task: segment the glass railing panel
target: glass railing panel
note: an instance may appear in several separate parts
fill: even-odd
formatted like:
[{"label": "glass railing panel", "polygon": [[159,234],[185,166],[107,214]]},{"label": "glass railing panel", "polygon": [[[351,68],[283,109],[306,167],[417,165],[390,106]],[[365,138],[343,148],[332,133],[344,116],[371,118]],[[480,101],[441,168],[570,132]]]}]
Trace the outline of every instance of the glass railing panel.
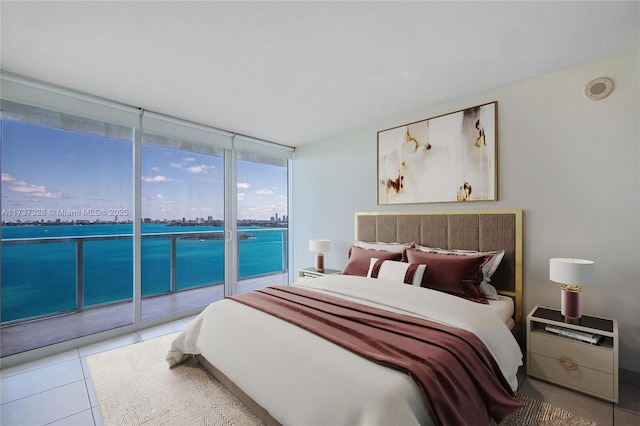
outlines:
[{"label": "glass railing panel", "polygon": [[2,286],[2,314],[1,318],[3,323],[72,311],[76,310],[76,251],[74,242],[57,242],[53,243],[27,244],[3,244],[1,264]]},{"label": "glass railing panel", "polygon": [[285,271],[288,269],[286,264],[287,258],[282,254],[286,252],[286,229],[277,228],[272,230],[268,229],[256,228],[252,229],[240,228],[238,232],[239,244],[239,278],[240,280],[262,275]]},{"label": "glass railing panel", "polygon": [[180,236],[177,241],[176,270],[176,290],[182,290],[210,285],[223,284],[224,280],[224,248],[223,231],[217,231],[206,233],[196,233],[185,236]]},{"label": "glass railing panel", "polygon": [[84,261],[83,265],[84,277],[84,306],[88,308],[104,304],[131,300],[133,296],[133,244],[131,236],[122,236],[114,239],[100,239],[94,240],[90,238],[84,241]]},{"label": "glass railing panel", "polygon": [[150,236],[144,235],[142,239],[142,296],[147,296],[171,292],[171,258],[172,254],[171,250],[172,242],[176,240],[170,236]]}]

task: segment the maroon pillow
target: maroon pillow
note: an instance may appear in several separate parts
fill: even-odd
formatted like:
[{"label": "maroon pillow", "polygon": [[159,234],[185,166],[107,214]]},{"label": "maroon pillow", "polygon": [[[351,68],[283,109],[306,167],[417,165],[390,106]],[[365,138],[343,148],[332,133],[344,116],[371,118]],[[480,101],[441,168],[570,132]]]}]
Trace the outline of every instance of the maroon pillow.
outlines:
[{"label": "maroon pillow", "polygon": [[473,256],[450,253],[425,252],[420,250],[410,248],[405,250],[404,256],[410,263],[427,265],[421,286],[441,291],[481,303],[488,304],[486,296],[480,286],[483,279],[482,266],[492,257],[484,255]]},{"label": "maroon pillow", "polygon": [[370,265],[370,259],[375,258],[383,260],[395,260],[399,261],[402,257],[402,253],[395,253],[382,250],[366,249],[356,246],[352,246],[349,252],[349,259],[348,263],[343,270],[341,274],[348,275],[352,275],[365,276],[366,278]]}]

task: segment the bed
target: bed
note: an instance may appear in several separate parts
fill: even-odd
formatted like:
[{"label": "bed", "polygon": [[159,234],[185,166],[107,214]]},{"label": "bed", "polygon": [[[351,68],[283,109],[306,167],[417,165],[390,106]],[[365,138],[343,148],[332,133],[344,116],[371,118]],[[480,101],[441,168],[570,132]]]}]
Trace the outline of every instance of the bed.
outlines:
[{"label": "bed", "polygon": [[[257,308],[264,303],[260,298],[253,307],[247,301],[227,299],[211,304],[176,338],[167,357],[169,364],[174,365],[194,356],[260,417],[267,424],[315,425],[364,424],[459,424],[451,411],[443,417],[439,399],[430,394],[443,385],[419,380],[413,375],[385,363],[370,360],[345,348],[342,341],[320,336],[306,329],[304,324],[278,318],[278,312],[264,312]],[[397,316],[448,331],[448,336],[468,335],[481,342],[499,383],[513,394],[517,388],[516,372],[522,363],[522,353],[512,332],[522,321],[522,284],[521,277],[522,213],[519,209],[494,211],[371,213],[356,213],[354,250],[377,250],[365,246],[372,244],[406,253],[399,242],[431,255],[455,255],[436,251],[464,250],[455,257],[476,258],[469,250],[481,253],[503,251],[501,262],[492,273],[491,282],[498,295],[487,303],[479,303],[468,298],[392,279],[392,268],[400,267],[399,262],[382,260],[376,257],[369,261],[366,276],[348,274],[354,254],[342,274],[314,279],[303,279],[293,285],[267,290],[278,295],[252,294],[251,297],[276,297],[279,302],[281,292],[293,292],[295,298],[317,298],[323,303],[353,304],[381,315]],[[501,417],[514,408],[500,396],[483,414],[478,407],[473,416],[461,409],[465,423],[488,424],[490,417]],[[452,376],[444,382],[463,388],[450,397],[461,407],[460,398],[471,401],[468,383],[487,373],[461,374],[452,368]],[[457,385],[450,379],[459,376],[462,384]],[[356,347],[367,344],[346,342]]]}]

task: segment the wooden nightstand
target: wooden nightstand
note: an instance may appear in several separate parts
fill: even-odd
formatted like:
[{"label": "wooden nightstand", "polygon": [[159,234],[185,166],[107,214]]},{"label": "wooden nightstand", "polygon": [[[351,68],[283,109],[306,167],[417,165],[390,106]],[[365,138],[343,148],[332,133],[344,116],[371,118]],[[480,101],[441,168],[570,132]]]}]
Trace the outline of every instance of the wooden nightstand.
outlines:
[{"label": "wooden nightstand", "polygon": [[[618,326],[616,320],[587,316],[582,316],[580,324],[567,324],[559,310],[535,306],[527,317],[527,375],[557,384],[614,402],[618,402]],[[587,343],[562,334],[575,331],[602,336],[601,342],[595,344]],[[549,331],[555,328],[555,332]]]},{"label": "wooden nightstand", "polygon": [[333,275],[338,274],[342,271],[331,269],[324,269],[324,272],[320,272],[316,271],[314,267],[309,267],[303,268],[298,269],[298,279],[305,278],[316,278],[327,275]]}]

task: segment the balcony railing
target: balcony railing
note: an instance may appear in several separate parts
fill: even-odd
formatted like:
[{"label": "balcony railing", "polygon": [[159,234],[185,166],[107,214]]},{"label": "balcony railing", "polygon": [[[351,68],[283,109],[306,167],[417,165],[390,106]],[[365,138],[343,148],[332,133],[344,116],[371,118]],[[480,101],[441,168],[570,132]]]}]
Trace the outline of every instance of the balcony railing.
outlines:
[{"label": "balcony railing", "polygon": [[[3,287],[5,279],[10,279],[4,269],[11,267],[11,250],[28,244],[29,250],[25,253],[36,253],[29,261],[29,268],[38,269],[38,262],[45,261],[38,258],[38,250],[49,244],[69,244],[72,248],[62,245],[46,251],[65,252],[59,256],[62,260],[51,262],[62,271],[67,270],[66,276],[75,275],[75,308],[68,293],[61,308],[41,306],[38,314],[5,314],[12,301],[3,294],[3,326],[29,320],[72,312],[81,312],[87,308],[132,300],[132,274],[127,273],[133,269],[132,235],[102,235],[98,236],[80,236],[2,239]],[[154,289],[143,276],[143,298],[172,293],[195,288],[222,284],[224,279],[224,231],[188,231],[168,233],[142,233],[142,263],[146,262],[145,255],[152,245],[157,249],[156,257],[149,269],[168,269],[168,285]],[[288,228],[268,228],[238,230],[239,250],[239,280],[275,273],[281,273],[288,270]],[[112,269],[119,267],[126,270],[120,272],[128,285],[123,286],[129,294],[123,296],[122,292],[111,295],[109,290],[113,284],[113,275],[103,274],[100,270],[91,272],[90,287],[95,290],[104,287],[101,298],[95,298],[87,304],[87,262],[108,265],[113,262],[106,272],[113,274]],[[33,273],[20,291],[34,293],[21,296],[33,303],[47,304],[46,296],[37,293],[37,288],[47,287],[40,280],[50,280],[55,285],[54,272],[47,272],[47,267],[43,266],[40,273]],[[118,254],[96,250],[96,244],[117,243],[125,244],[119,246],[120,260],[113,260]],[[184,267],[187,271],[182,274],[184,284],[178,276],[180,258],[191,263]],[[218,265],[206,271],[199,270],[192,265]],[[72,261],[70,257],[74,257],[73,272],[67,263]],[[62,278],[67,288],[71,285],[66,278]],[[91,254],[87,256],[87,247],[92,247]],[[108,253],[103,259],[99,258],[100,253]],[[167,279],[163,272],[162,281]],[[56,265],[61,262],[67,265]]]}]

